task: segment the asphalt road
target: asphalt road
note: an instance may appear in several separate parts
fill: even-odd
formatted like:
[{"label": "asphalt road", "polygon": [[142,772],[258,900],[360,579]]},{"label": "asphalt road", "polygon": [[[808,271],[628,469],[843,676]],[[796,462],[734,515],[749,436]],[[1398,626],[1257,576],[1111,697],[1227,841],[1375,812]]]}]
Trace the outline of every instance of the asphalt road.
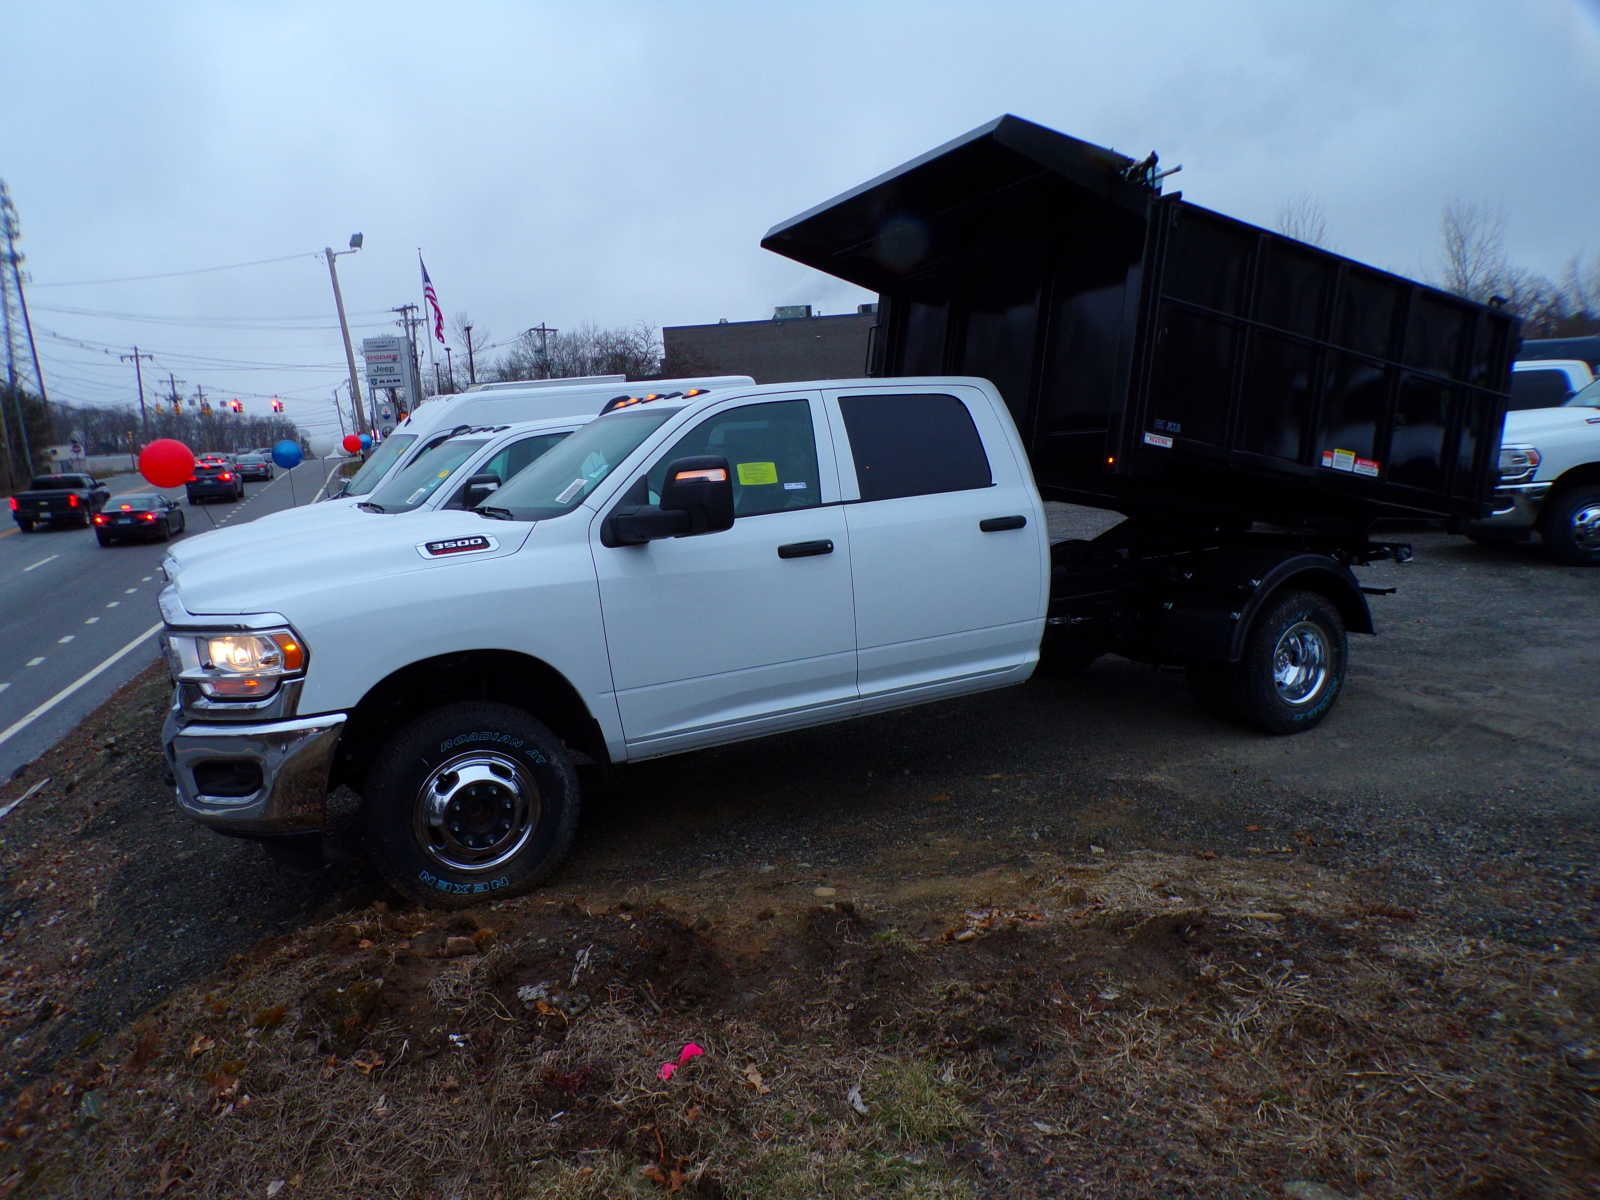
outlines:
[{"label": "asphalt road", "polygon": [[[168,547],[161,542],[117,544],[102,549],[88,529],[40,529],[28,535],[9,522],[0,531],[0,780],[6,779],[52,745],[116,689],[153,661],[158,653],[155,633],[160,621],[155,600],[163,584],[158,566]],[[243,502],[184,506],[187,527],[179,539],[221,526],[232,527],[311,499],[328,472],[324,463],[313,460],[290,472],[279,471],[271,482],[249,482]],[[150,489],[136,474],[105,479],[112,493]],[[165,489],[165,494],[182,499],[184,489]]]}]

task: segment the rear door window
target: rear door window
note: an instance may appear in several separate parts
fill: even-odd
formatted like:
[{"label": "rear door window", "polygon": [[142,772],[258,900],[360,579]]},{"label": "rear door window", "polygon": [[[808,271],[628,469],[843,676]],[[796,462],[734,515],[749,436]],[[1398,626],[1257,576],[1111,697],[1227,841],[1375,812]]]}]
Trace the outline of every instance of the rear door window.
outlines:
[{"label": "rear door window", "polygon": [[981,438],[966,406],[954,395],[893,393],[839,397],[839,404],[855,464],[862,502],[990,487],[993,479]]}]

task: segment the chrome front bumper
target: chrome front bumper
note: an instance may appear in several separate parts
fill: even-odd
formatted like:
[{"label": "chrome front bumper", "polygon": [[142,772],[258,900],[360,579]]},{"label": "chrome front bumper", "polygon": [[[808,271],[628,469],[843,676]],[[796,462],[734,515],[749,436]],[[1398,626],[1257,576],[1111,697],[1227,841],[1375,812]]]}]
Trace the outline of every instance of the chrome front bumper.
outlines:
[{"label": "chrome front bumper", "polygon": [[1492,511],[1490,516],[1470,524],[1468,528],[1475,529],[1512,531],[1517,530],[1530,531],[1537,527],[1543,503],[1553,485],[1550,481],[1501,486],[1495,489],[1491,498]]},{"label": "chrome front bumper", "polygon": [[[163,730],[163,746],[176,782],[177,806],[190,817],[220,832],[251,837],[269,837],[320,831],[326,823],[328,783],[334,754],[347,716],[342,713],[256,724],[181,724],[182,713],[175,707],[169,711]],[[206,794],[197,775],[216,777],[230,773],[249,782],[248,790],[230,785],[228,795]]]}]

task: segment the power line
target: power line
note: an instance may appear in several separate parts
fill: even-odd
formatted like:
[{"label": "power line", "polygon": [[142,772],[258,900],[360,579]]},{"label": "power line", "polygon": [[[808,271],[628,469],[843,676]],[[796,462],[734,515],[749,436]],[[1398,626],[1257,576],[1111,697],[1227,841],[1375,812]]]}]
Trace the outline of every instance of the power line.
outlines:
[{"label": "power line", "polygon": [[302,252],[285,256],[171,272],[91,280],[65,281],[46,283],[34,282],[33,287],[38,288],[85,286],[172,278],[237,269],[295,260],[301,258],[314,258],[321,257],[315,252]]}]

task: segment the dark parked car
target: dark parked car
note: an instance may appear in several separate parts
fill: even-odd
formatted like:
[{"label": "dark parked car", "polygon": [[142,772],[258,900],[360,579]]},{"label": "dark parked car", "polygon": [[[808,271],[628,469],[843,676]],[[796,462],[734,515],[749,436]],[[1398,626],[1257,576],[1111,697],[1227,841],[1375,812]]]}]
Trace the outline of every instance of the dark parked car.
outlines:
[{"label": "dark parked car", "polygon": [[104,547],[123,540],[168,540],[186,527],[186,517],[177,501],[155,493],[130,493],[108,499],[103,510],[92,517],[98,543]]},{"label": "dark parked car", "polygon": [[196,463],[193,474],[186,484],[187,501],[192,505],[204,500],[216,499],[239,500],[244,496],[244,481],[237,467],[229,460],[203,459]]},{"label": "dark parked car", "polygon": [[270,480],[274,478],[274,467],[270,458],[257,452],[250,452],[237,456],[236,464],[242,477],[246,479],[259,479]]},{"label": "dark parked car", "polygon": [[22,532],[32,532],[37,525],[68,524],[87,528],[92,516],[106,501],[110,492],[91,476],[84,474],[36,475],[31,481],[29,490],[15,494],[9,501],[12,515]]}]

